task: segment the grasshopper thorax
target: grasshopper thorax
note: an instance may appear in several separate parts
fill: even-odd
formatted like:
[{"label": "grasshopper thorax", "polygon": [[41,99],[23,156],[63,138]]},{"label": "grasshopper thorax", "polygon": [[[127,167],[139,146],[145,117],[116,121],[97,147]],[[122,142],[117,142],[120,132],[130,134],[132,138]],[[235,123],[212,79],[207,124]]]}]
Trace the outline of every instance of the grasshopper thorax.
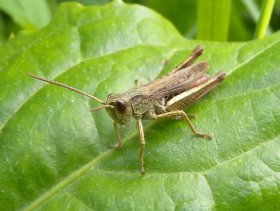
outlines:
[{"label": "grasshopper thorax", "polygon": [[129,100],[117,94],[109,94],[107,98],[107,100],[106,104],[113,106],[113,107],[106,108],[107,112],[109,113],[110,117],[118,123],[122,125],[124,125],[128,124],[129,121],[132,115],[133,115],[132,110],[131,104]]}]

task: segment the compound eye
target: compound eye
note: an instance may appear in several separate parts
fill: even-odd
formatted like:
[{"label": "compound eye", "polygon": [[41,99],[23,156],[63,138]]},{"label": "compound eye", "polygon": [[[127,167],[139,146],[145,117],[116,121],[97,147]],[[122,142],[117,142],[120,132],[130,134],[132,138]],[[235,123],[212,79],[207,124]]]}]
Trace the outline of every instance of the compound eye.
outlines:
[{"label": "compound eye", "polygon": [[120,113],[124,113],[127,107],[126,104],[127,103],[123,100],[116,100],[115,105],[115,106]]}]

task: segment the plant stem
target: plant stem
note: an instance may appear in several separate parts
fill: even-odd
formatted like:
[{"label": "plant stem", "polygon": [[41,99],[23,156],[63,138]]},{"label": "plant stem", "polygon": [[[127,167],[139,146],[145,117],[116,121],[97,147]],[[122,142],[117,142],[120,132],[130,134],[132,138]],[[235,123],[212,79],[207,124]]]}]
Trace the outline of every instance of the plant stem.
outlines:
[{"label": "plant stem", "polygon": [[259,38],[257,39],[264,37],[266,33],[268,27],[275,1],[276,0],[263,0],[261,11],[258,22],[256,28],[254,38]]}]

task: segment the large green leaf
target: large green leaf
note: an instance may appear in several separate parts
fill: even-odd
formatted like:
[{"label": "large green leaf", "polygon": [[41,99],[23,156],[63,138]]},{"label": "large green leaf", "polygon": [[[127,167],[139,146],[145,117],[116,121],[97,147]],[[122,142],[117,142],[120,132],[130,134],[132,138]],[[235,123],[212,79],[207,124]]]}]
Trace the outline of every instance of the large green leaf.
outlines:
[{"label": "large green leaf", "polygon": [[[171,24],[158,15],[143,7],[123,4],[119,1],[104,6],[84,7],[77,4],[63,4],[52,22],[45,28],[33,34],[19,36],[11,40],[0,49],[0,167],[0,210],[36,209],[55,210],[69,209],[82,210],[94,209],[99,210],[156,210],[187,209],[199,210],[216,209],[221,210],[236,209],[280,209],[280,183],[280,80],[279,76],[280,64],[280,34],[277,33],[264,39],[245,43],[216,43],[185,40],[181,37]],[[143,84],[169,71],[189,53],[198,44],[205,46],[205,54],[201,57],[210,63],[209,74],[213,75],[219,70],[225,70],[228,75],[226,81],[187,111],[197,116],[193,123],[198,129],[213,136],[212,142],[193,136],[183,121],[167,120],[144,122],[146,141],[145,157],[146,173],[144,177],[139,174],[137,133],[133,121],[128,128],[122,128],[121,132],[125,143],[121,150],[111,150],[107,147],[115,142],[112,122],[105,111],[90,113],[89,109],[99,104],[65,89],[43,83],[27,76],[28,72],[71,85],[105,99],[109,92],[122,92],[134,87],[134,79],[139,79]],[[164,59],[169,59],[169,65],[163,65]]]}]

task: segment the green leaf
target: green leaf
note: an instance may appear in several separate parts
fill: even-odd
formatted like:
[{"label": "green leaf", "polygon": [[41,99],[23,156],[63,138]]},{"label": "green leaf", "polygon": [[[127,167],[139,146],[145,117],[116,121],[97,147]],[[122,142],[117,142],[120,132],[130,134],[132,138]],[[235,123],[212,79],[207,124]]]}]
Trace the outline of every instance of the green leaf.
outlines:
[{"label": "green leaf", "polygon": [[[103,4],[108,3],[113,0],[93,0],[95,1],[89,0],[77,0],[74,2],[78,2],[84,5],[99,5]],[[72,0],[55,0],[59,3],[65,2],[69,2]]]},{"label": "green leaf", "polygon": [[50,9],[47,4],[46,0],[14,0],[10,1],[4,0],[0,0],[0,10],[2,10],[10,16],[14,21],[14,22],[18,24],[24,29],[33,31],[34,30],[40,28],[44,26],[50,21],[51,15]]},{"label": "green leaf", "polygon": [[192,0],[179,0],[181,1],[167,0],[162,1],[154,0],[146,0],[145,2],[145,6],[149,7],[158,12],[171,21],[181,33],[182,34],[187,37],[194,37],[196,28],[195,20],[196,16],[196,6],[197,2]]},{"label": "green leaf", "polygon": [[[124,4],[119,1],[103,6],[84,7],[78,4],[63,4],[48,27],[28,35],[22,34],[4,44],[0,50],[0,190],[0,210],[17,210],[21,209],[54,210],[72,209],[77,210],[207,210],[211,209],[224,210],[248,210],[252,209],[275,210],[280,209],[280,178],[279,174],[280,168],[280,88],[279,77],[280,55],[280,32],[260,40],[245,43],[221,43],[201,42],[183,39],[170,23],[155,13],[143,7]],[[169,71],[181,61],[198,44],[204,45],[205,53],[200,60],[207,60],[210,66],[208,74],[212,75],[221,69],[229,74],[224,82],[186,112],[197,115],[193,123],[198,130],[213,135],[212,141],[193,136],[184,122],[179,120],[144,121],[144,126],[146,142],[145,153],[146,176],[141,176],[139,172],[138,153],[138,138],[134,120],[127,128],[120,129],[125,144],[121,150],[111,150],[107,147],[115,143],[112,121],[105,111],[90,113],[89,109],[99,104],[70,91],[35,80],[27,76],[29,72],[73,86],[105,100],[107,94],[123,92],[133,87],[135,78],[145,83]],[[168,66],[162,63],[165,59],[169,60]]]},{"label": "green leaf", "polygon": [[206,1],[202,0],[198,1],[197,24],[197,38],[203,40],[222,41],[226,41],[228,37],[229,23],[230,18],[231,0],[226,0],[222,1],[216,0],[210,0]]},{"label": "green leaf", "polygon": [[[249,1],[250,3],[254,3],[255,2],[253,0],[251,1],[246,0],[244,1],[232,1],[230,15],[230,22],[228,36],[228,41],[246,41],[252,39],[253,35],[254,26],[254,22],[252,16],[257,12],[259,12],[256,7],[255,4],[252,4],[251,8],[249,5],[246,8],[243,2],[249,4]],[[252,15],[246,15],[246,19],[243,14],[245,13],[246,14],[250,12],[248,11],[253,11],[249,13]],[[247,22],[251,23],[253,24],[247,24],[249,23]]]}]

